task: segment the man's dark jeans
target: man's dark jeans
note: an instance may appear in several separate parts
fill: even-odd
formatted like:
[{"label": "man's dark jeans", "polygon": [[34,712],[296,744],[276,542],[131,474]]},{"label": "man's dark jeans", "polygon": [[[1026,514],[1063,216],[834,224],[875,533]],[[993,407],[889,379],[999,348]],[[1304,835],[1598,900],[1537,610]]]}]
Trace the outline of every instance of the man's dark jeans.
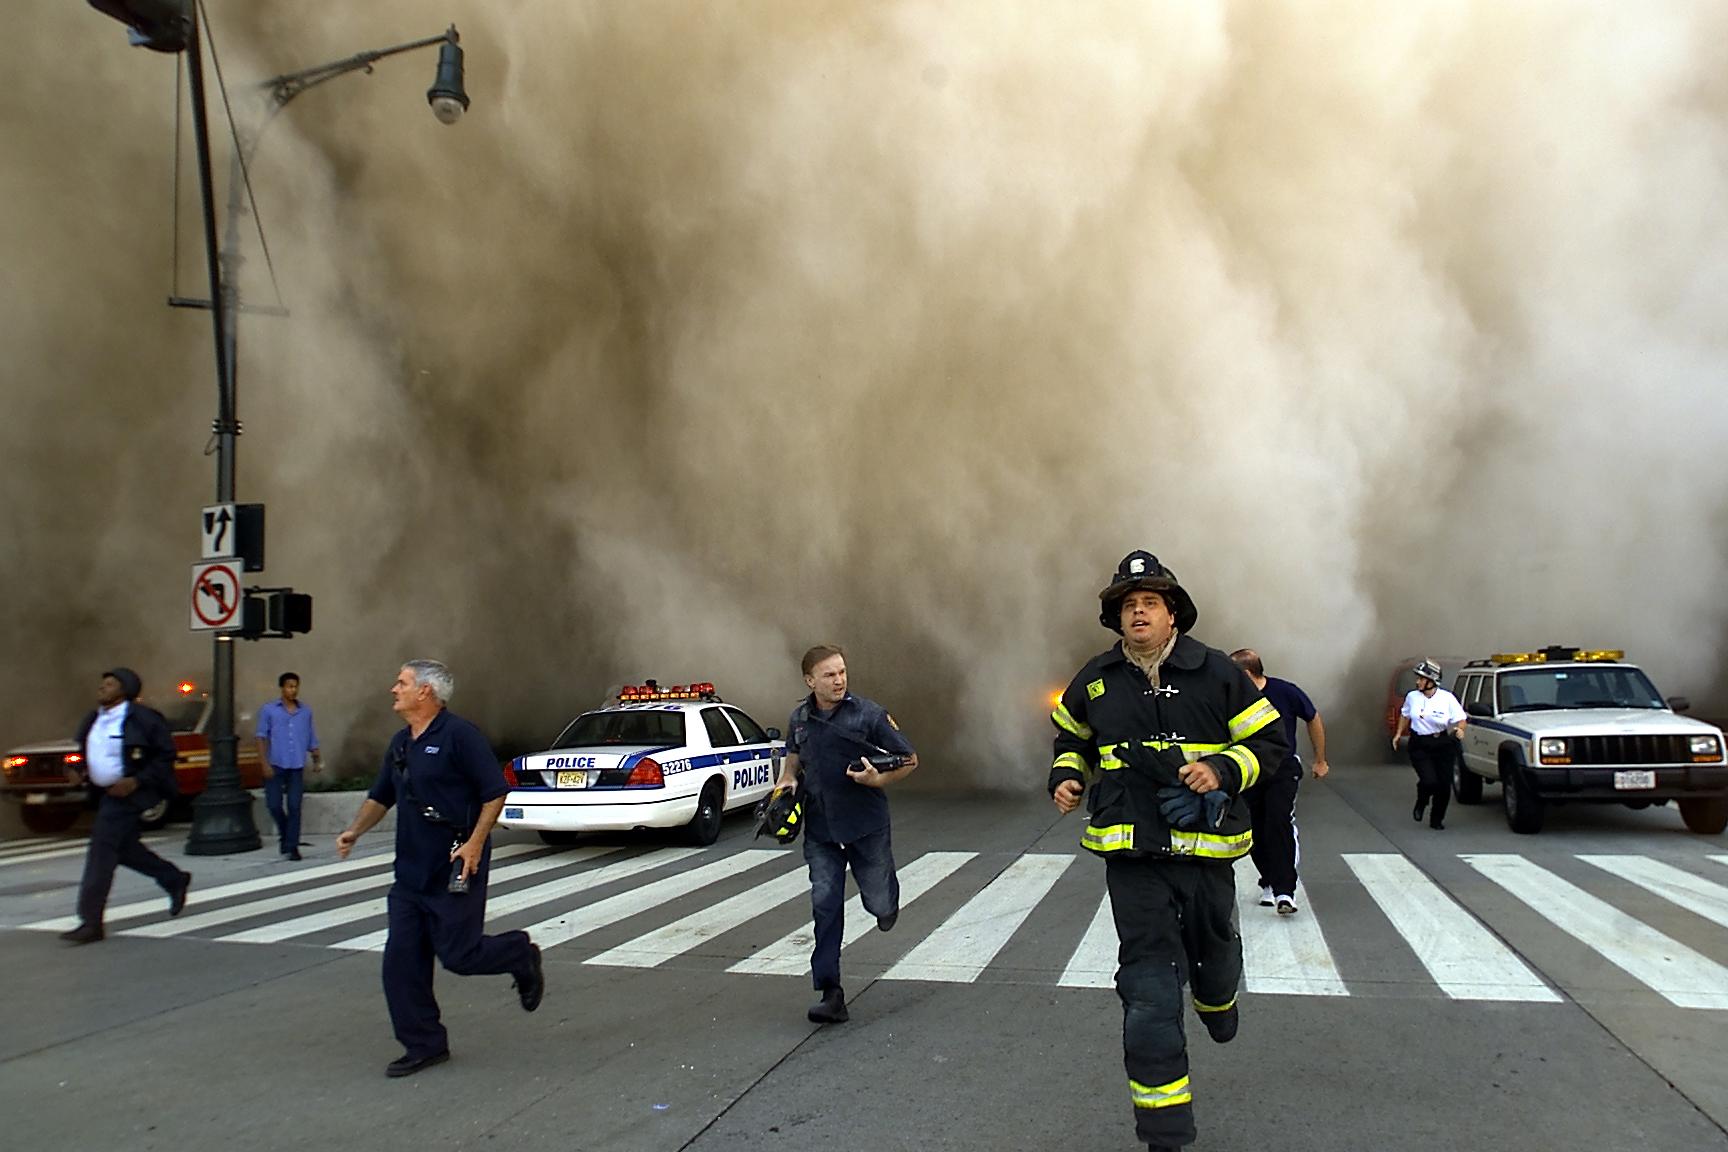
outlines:
[{"label": "man's dark jeans", "polygon": [[812,961],[813,983],[818,992],[840,987],[840,955],[844,931],[845,874],[848,864],[859,888],[864,910],[878,918],[898,912],[900,891],[892,854],[890,829],[886,828],[846,845],[804,838],[804,851],[810,878],[815,940]]},{"label": "man's dark jeans", "polygon": [[273,768],[271,776],[265,780],[266,805],[278,829],[281,853],[289,853],[297,850],[300,838],[304,770]]}]

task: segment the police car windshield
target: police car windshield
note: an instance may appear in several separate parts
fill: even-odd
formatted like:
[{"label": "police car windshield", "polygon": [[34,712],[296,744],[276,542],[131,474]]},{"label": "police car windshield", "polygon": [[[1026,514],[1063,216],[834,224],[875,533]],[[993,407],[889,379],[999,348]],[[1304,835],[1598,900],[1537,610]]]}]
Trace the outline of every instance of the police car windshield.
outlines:
[{"label": "police car windshield", "polygon": [[603,711],[584,714],[571,723],[550,746],[550,750],[607,745],[669,745],[680,746],[686,744],[685,715],[681,710],[633,710],[629,711]]},{"label": "police car windshield", "polygon": [[1640,669],[1623,666],[1601,667],[1568,666],[1503,672],[1499,678],[1500,709],[1503,713],[1544,709],[1592,708],[1663,708],[1664,704],[1653,685]]},{"label": "police car windshield", "polygon": [[187,699],[181,698],[160,709],[172,732],[195,732],[204,709],[204,701],[200,699]]}]

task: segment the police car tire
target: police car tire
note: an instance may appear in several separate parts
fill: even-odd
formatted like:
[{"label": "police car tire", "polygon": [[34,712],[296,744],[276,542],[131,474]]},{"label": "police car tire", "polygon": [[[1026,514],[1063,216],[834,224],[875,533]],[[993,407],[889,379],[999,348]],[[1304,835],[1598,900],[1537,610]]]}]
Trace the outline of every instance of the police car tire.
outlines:
[{"label": "police car tire", "polygon": [[1501,767],[1503,805],[1509,829],[1517,834],[1536,834],[1542,830],[1545,816],[1545,804],[1529,785],[1517,763],[1503,761]]},{"label": "police car tire", "polygon": [[1728,828],[1728,797],[1679,799],[1678,804],[1684,824],[1690,832],[1706,835],[1718,835]]},{"label": "police car tire", "polygon": [[571,846],[578,843],[581,835],[579,832],[566,830],[542,830],[538,834],[543,843],[550,846],[561,847]]},{"label": "police car tire", "polygon": [[1461,805],[1476,805],[1482,803],[1484,782],[1482,778],[1460,763],[1455,774],[1455,797]]},{"label": "police car tire", "polygon": [[139,814],[139,825],[142,830],[149,831],[160,829],[168,823],[171,815],[171,801],[164,799]]},{"label": "police car tire", "polygon": [[61,804],[57,805],[20,805],[21,819],[26,828],[34,834],[51,835],[68,831],[76,822],[82,810],[79,805]]},{"label": "police car tire", "polygon": [[712,845],[718,838],[724,811],[724,787],[718,779],[710,779],[703,787],[699,797],[696,811],[685,829],[687,839],[693,844],[703,847]]}]

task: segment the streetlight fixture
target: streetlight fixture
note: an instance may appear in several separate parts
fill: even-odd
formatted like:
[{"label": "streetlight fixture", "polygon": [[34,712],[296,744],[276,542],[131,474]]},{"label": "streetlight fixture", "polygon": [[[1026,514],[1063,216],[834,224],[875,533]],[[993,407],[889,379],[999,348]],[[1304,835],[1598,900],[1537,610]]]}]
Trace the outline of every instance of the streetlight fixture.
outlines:
[{"label": "streetlight fixture", "polygon": [[[272,77],[260,83],[267,105],[262,122],[250,133],[237,132],[230,176],[224,243],[218,245],[201,47],[199,0],[87,0],[93,8],[128,25],[132,44],[168,54],[187,53],[210,291],[208,301],[170,297],[173,306],[211,310],[217,362],[218,410],[212,426],[216,450],[216,502],[223,505],[235,501],[236,447],[241,428],[236,412],[239,222],[248,161],[268,123],[286,104],[308,89],[353,71],[369,72],[378,60],[434,45],[440,46],[438,71],[427,98],[436,119],[447,125],[457,122],[470,104],[464,85],[463,51],[453,23],[443,34],[354,55],[344,59]],[[234,718],[234,633],[218,632],[214,638],[210,764],[206,788],[193,803],[194,819],[185,851],[194,855],[215,855],[255,850],[262,845],[252,814],[253,797],[240,786]]]}]

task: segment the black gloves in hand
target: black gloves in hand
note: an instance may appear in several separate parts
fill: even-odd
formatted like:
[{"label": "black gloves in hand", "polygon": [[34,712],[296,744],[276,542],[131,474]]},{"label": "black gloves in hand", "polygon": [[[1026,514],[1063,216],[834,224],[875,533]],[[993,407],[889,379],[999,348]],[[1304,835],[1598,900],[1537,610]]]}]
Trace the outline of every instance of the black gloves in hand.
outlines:
[{"label": "black gloves in hand", "polygon": [[1156,750],[1139,741],[1130,741],[1116,748],[1116,756],[1128,770],[1139,772],[1149,776],[1159,783],[1172,786],[1181,784],[1179,771],[1186,763],[1186,758],[1179,748]]},{"label": "black gloves in hand", "polygon": [[1204,794],[1194,793],[1185,786],[1170,786],[1159,790],[1159,811],[1171,828],[1215,830],[1221,826],[1229,806],[1229,798],[1220,788]]}]

